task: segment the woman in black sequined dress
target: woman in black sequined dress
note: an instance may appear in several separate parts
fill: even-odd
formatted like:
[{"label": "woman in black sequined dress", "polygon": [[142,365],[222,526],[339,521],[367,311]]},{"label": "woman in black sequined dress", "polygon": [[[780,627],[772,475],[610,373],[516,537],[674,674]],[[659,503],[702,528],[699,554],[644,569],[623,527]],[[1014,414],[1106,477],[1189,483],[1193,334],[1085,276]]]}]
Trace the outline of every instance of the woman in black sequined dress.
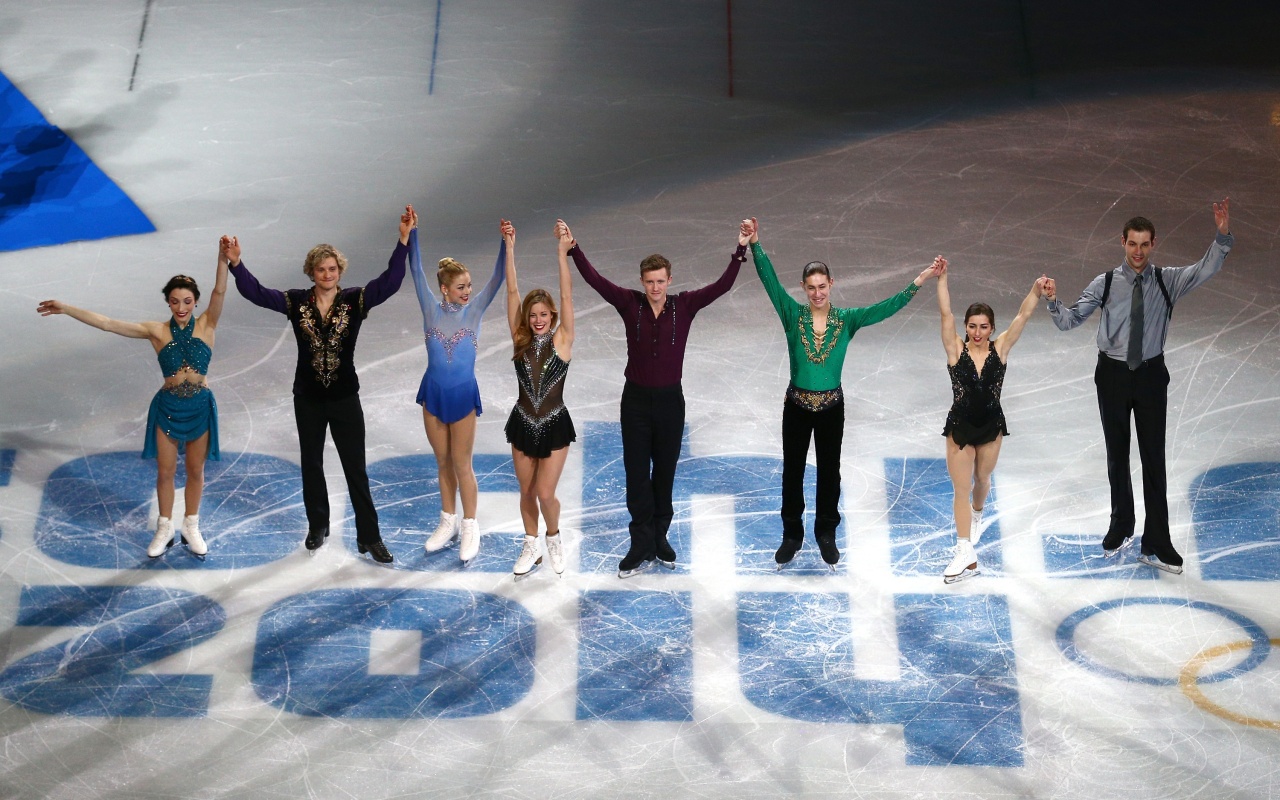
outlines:
[{"label": "woman in black sequined dress", "polygon": [[571,444],[577,437],[570,415],[563,403],[564,380],[568,370],[574,336],[571,278],[567,255],[574,241],[566,225],[558,220],[555,227],[559,256],[560,310],[545,289],[534,289],[522,301],[517,283],[514,252],[515,228],[504,219],[501,227],[506,244],[507,315],[514,348],[513,360],[520,393],[505,428],[520,489],[520,510],[525,531],[524,546],[512,570],[517,578],[529,573],[543,560],[538,536],[539,511],[546,524],[546,549],[555,573],[563,573],[564,560],[559,531],[560,504],[555,492]]},{"label": "woman in black sequined dress", "polygon": [[1008,329],[996,338],[992,336],[995,326],[995,314],[989,305],[974,302],[965,313],[963,339],[957,332],[950,302],[946,259],[939,256],[934,261],[940,268],[938,299],[941,316],[941,333],[953,390],[953,404],[948,414],[943,434],[946,438],[946,460],[954,491],[953,505],[957,534],[955,553],[944,573],[944,583],[954,583],[979,572],[975,549],[981,533],[981,518],[1003,437],[1008,431],[1000,400],[1008,355],[1033,312],[1043,292],[1045,277],[1037,279]]}]

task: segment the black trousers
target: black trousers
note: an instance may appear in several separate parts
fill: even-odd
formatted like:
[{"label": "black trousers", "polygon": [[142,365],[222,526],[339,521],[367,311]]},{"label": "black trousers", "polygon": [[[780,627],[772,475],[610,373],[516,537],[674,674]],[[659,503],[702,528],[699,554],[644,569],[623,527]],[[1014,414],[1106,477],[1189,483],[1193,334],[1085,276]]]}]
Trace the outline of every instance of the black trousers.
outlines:
[{"label": "black trousers", "polygon": [[782,422],[783,456],[782,501],[781,512],[784,538],[804,539],[803,517],[805,505],[803,490],[807,458],[811,438],[814,442],[816,461],[816,483],[815,536],[833,535],[841,520],[838,509],[841,486],[840,464],[845,415],[844,401],[821,411],[811,411],[788,400],[784,402]]},{"label": "black trousers", "polygon": [[1100,353],[1095,373],[1095,382],[1106,447],[1111,498],[1110,532],[1133,534],[1136,520],[1130,470],[1130,416],[1135,424],[1141,462],[1146,517],[1143,530],[1142,549],[1144,553],[1160,553],[1170,546],[1165,458],[1167,392],[1170,377],[1162,355],[1143,363],[1137,370],[1130,371],[1126,364]]},{"label": "black trousers", "polygon": [[323,450],[327,429],[331,431],[344,473],[355,516],[358,541],[367,544],[381,540],[377,513],[372,500],[366,466],[365,433],[364,415],[358,394],[335,400],[319,400],[294,396],[294,406],[300,446],[303,496],[309,527],[314,530],[329,526],[330,509],[323,463]]},{"label": "black trousers", "polygon": [[650,559],[655,555],[656,540],[666,537],[673,515],[672,495],[676,468],[680,453],[685,417],[685,403],[681,386],[655,388],[643,387],[628,381],[624,386],[620,408],[627,505],[630,516],[631,553]]}]

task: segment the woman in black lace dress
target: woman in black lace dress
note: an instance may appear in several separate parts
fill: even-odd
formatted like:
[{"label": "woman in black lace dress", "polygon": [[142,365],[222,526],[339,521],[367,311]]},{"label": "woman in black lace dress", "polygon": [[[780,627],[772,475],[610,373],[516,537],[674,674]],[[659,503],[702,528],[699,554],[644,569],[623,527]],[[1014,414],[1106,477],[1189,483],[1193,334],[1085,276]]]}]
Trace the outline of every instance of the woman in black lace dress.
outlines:
[{"label": "woman in black lace dress", "polygon": [[512,571],[518,579],[530,572],[543,560],[539,540],[539,511],[546,525],[546,552],[557,575],[564,571],[564,559],[559,528],[560,504],[555,491],[566,460],[570,443],[576,440],[575,428],[563,401],[564,380],[568,370],[574,336],[571,276],[566,255],[574,241],[564,221],[557,221],[554,231],[558,243],[559,261],[560,309],[545,289],[533,289],[522,301],[517,283],[514,252],[515,230],[509,221],[502,220],[502,232],[506,245],[507,315],[514,348],[513,358],[518,384],[518,398],[505,427],[507,441],[511,444],[514,468],[520,487],[520,510],[525,531],[524,544]]},{"label": "woman in black lace dress", "polygon": [[965,312],[963,338],[957,333],[950,303],[946,258],[939,256],[934,260],[940,269],[938,299],[941,316],[941,333],[953,390],[953,404],[948,414],[943,434],[946,438],[946,460],[954,491],[953,504],[957,534],[955,553],[944,573],[944,582],[953,583],[979,573],[975,549],[981,533],[981,517],[1003,438],[1008,432],[1000,400],[1008,355],[1034,310],[1043,292],[1045,277],[1037,279],[1008,329],[996,338],[992,336],[995,326],[995,315],[989,305],[974,302]]}]

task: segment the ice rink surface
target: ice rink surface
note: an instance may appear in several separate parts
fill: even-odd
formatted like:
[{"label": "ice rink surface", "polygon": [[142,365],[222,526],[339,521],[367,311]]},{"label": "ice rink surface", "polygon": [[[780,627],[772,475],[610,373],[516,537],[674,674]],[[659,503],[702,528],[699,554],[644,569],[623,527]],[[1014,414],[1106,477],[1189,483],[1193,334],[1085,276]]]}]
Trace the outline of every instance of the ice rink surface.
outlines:
[{"label": "ice rink surface", "polygon": [[[917,53],[861,30],[841,86],[800,85],[813,53],[843,40],[833,28],[811,42],[764,6],[735,7],[734,96],[729,98],[725,6],[717,3],[139,2],[46,2],[0,7],[0,73],[146,214],[156,232],[0,251],[0,797],[817,797],[1270,798],[1280,791],[1280,350],[1280,201],[1280,75],[1253,69],[1158,69],[1026,79],[1019,52],[979,43],[949,56],[937,18]],[[800,266],[817,258],[833,267],[836,305],[868,305],[898,291],[940,252],[951,260],[953,304],[991,303],[1003,328],[1038,275],[1054,276],[1065,300],[1120,259],[1123,221],[1141,213],[1157,224],[1156,265],[1192,264],[1213,240],[1212,201],[1230,195],[1236,245],[1221,273],[1178,304],[1169,339],[1168,473],[1173,541],[1188,563],[1180,577],[1100,556],[1108,512],[1105,456],[1092,381],[1096,320],[1063,334],[1039,308],[1010,359],[1003,404],[1009,421],[975,578],[950,587],[940,580],[954,536],[940,430],[951,400],[932,283],[893,318],[857,333],[845,367],[842,562],[828,574],[810,538],[789,571],[775,573],[785,338],[749,260],[730,293],[697,316],[685,361],[688,432],[676,487],[678,569],[618,580],[627,524],[617,422],[626,344],[620,319],[586,284],[576,283],[578,335],[565,395],[579,432],[560,485],[570,568],[512,580],[521,530],[504,422],[517,392],[500,308],[490,309],[479,343],[482,556],[463,569],[453,548],[428,557],[420,546],[440,507],[433,460],[414,398],[425,364],[420,314],[409,286],[368,316],[357,350],[374,493],[395,564],[385,568],[357,555],[337,453],[327,450],[334,534],[315,556],[306,552],[290,387],[297,352],[285,321],[229,292],[209,377],[218,401],[223,460],[210,463],[201,523],[212,550],[203,563],[176,548],[154,562],[144,552],[155,519],[154,465],[137,457],[157,370],[148,346],[33,310],[48,297],[129,320],[165,318],[160,286],[177,271],[212,286],[218,236],[238,234],[246,261],[267,286],[303,287],[302,255],[329,240],[352,260],[344,285],[368,282],[384,268],[406,202],[420,210],[424,259],[453,255],[486,277],[497,251],[499,217],[514,219],[523,289],[555,280],[553,220],[564,217],[595,266],[617,283],[635,286],[638,260],[657,250],[672,259],[676,291],[709,283],[727,264],[741,217],[757,216],[765,249],[798,298]],[[0,140],[0,186],[13,190],[17,147]],[[92,203],[55,205],[68,218],[96,214]],[[24,210],[9,190],[0,213]]]}]

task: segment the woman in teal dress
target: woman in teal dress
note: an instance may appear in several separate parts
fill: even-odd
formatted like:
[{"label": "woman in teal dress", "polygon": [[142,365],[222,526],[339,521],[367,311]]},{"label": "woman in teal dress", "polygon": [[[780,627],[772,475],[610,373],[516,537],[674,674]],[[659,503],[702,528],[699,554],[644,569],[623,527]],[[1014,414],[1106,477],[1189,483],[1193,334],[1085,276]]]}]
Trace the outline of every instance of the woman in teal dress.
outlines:
[{"label": "woman in teal dress", "polygon": [[216,401],[205,381],[227,285],[228,263],[225,256],[219,255],[214,289],[205,313],[195,314],[201,294],[194,278],[176,274],[162,289],[172,315],[168,322],[124,322],[54,300],[44,300],[36,310],[43,316],[64,314],[99,329],[126,337],[150,340],[164,376],[164,383],[153,399],[149,410],[142,457],[157,460],[156,492],[159,516],[155,533],[146,551],[152,559],[164,554],[176,539],[172,518],[175,495],[175,479],[178,455],[185,452],[185,514],[180,538],[192,554],[203,559],[208,549],[199,529],[199,510],[204,484],[204,466],[206,459],[220,460]]}]

